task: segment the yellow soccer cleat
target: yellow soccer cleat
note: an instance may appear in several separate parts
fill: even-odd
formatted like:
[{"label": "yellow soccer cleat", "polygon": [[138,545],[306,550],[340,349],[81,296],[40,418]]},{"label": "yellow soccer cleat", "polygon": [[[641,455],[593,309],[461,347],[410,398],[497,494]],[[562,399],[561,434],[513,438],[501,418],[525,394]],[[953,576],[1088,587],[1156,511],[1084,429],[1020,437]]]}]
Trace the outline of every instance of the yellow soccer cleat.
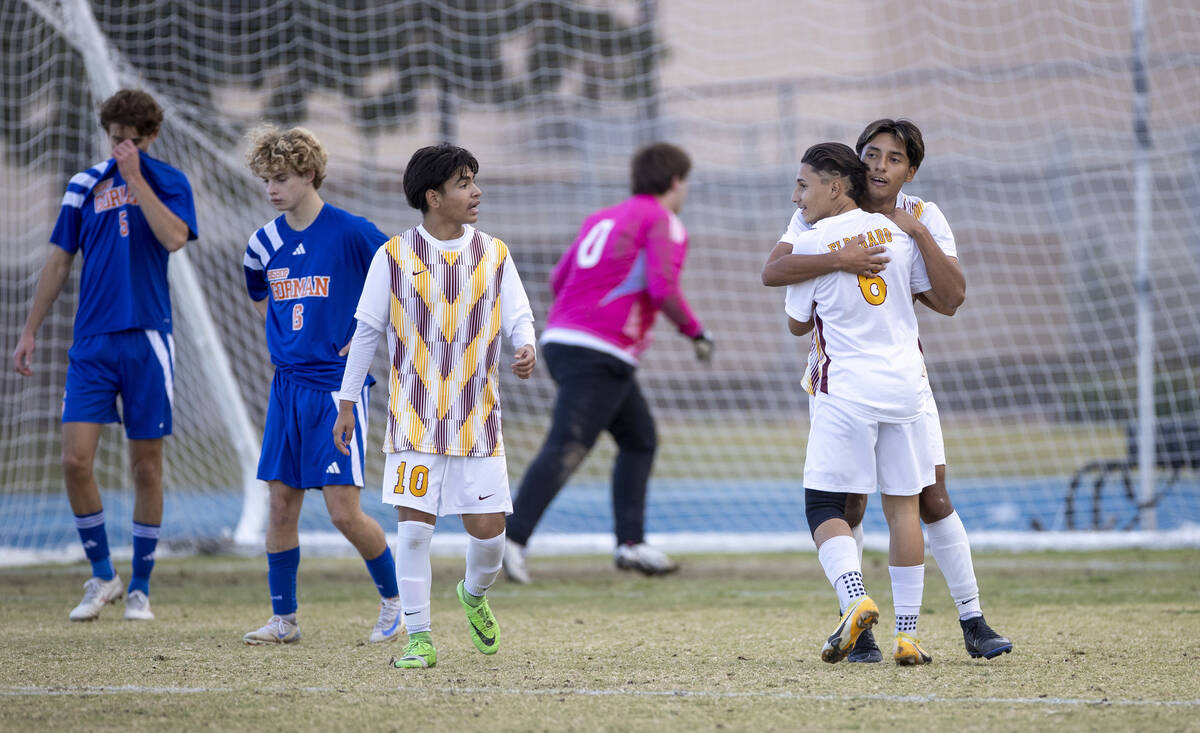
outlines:
[{"label": "yellow soccer cleat", "polygon": [[837,627],[824,644],[821,653],[821,660],[830,663],[835,663],[843,659],[853,650],[860,635],[878,622],[879,612],[876,603],[868,596],[863,595],[842,615]]},{"label": "yellow soccer cleat", "polygon": [[932,662],[932,657],[921,648],[919,640],[904,632],[899,632],[894,639],[893,654],[896,664],[902,666],[912,666],[926,664]]}]

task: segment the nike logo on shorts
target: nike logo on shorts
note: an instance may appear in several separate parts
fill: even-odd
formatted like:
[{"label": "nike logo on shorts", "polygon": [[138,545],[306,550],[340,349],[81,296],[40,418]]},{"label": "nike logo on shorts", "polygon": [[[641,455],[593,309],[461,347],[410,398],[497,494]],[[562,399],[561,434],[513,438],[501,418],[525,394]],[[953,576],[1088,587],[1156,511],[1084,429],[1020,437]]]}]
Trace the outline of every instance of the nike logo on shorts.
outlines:
[{"label": "nike logo on shorts", "polygon": [[495,493],[482,496],[478,496],[478,501],[483,501],[495,495]]}]

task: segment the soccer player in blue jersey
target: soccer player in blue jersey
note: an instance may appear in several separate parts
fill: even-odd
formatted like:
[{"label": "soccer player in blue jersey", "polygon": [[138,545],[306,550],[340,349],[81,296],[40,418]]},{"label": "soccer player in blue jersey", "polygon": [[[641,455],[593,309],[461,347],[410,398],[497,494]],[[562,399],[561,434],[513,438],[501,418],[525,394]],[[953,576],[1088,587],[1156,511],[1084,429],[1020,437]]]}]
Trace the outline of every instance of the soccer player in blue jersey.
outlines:
[{"label": "soccer player in blue jersey", "polygon": [[[162,469],[163,437],[172,433],[174,350],[167,272],[168,256],[198,236],[191,187],[184,173],[147,154],[157,137],[164,112],[147,92],[124,88],[102,103],[99,118],[112,146],[112,156],[70,179],[50,241],[53,245],[41,274],[24,328],[13,356],[15,370],[29,377],[39,328],[67,280],[77,251],[84,254],[63,405],[63,468],[68,497],[85,554],[91,563],[93,576],[84,584],[85,596],[69,615],[74,622],[95,620],[105,605],[127,594],[124,618],[150,621],[149,583],[163,512]],[[128,440],[134,487],[132,581],[125,589],[110,559],[102,500],[92,469],[103,423],[123,422]],[[121,395],[122,410],[117,412],[116,396]]]},{"label": "soccer player in blue jersey", "polygon": [[299,516],[307,489],[322,489],[332,522],[361,554],[382,599],[378,619],[368,638],[371,643],[396,640],[402,623],[394,561],[381,526],[361,510],[359,491],[363,484],[364,443],[367,427],[367,392],[373,379],[364,386],[356,415],[356,442],[345,456],[328,440],[338,413],[337,394],[355,324],[354,313],[374,252],[388,239],[372,222],[325,203],[318,192],[325,177],[327,154],[312,133],[298,126],[285,131],[268,125],[252,131],[247,161],[252,172],[263,180],[270,203],[282,213],[250,236],[243,262],[248,292],[257,310],[265,317],[267,344],[275,371],[267,412],[258,478],[269,483],[270,505],[266,542],[269,586],[273,615],[266,625],[243,635],[246,644],[289,643],[299,640],[296,585],[300,556],[298,530]]}]

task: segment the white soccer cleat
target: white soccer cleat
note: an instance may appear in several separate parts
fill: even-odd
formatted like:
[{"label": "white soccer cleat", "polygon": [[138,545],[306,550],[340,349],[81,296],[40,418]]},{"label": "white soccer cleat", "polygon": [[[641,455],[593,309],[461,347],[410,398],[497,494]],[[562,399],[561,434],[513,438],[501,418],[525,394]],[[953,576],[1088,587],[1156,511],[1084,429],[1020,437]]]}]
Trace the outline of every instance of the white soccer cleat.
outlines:
[{"label": "white soccer cleat", "polygon": [[84,597],[76,607],[70,612],[69,617],[71,621],[90,621],[97,618],[104,606],[121,598],[124,593],[124,587],[119,576],[115,574],[111,580],[106,581],[98,577],[92,577],[84,583]]},{"label": "white soccer cleat", "polygon": [[149,600],[147,595],[140,590],[133,590],[128,595],[126,599],[124,618],[125,620],[146,621],[154,620],[155,617],[151,609]]},{"label": "white soccer cleat", "polygon": [[635,544],[624,544],[617,547],[613,557],[617,569],[636,570],[650,576],[668,574],[678,569],[678,564],[664,553],[643,542]]},{"label": "white soccer cleat", "polygon": [[502,561],[503,568],[508,579],[515,583],[526,584],[531,583],[531,577],[527,569],[526,554],[526,548],[506,537]]},{"label": "white soccer cleat", "polygon": [[300,640],[301,634],[297,624],[287,620],[275,614],[263,627],[245,634],[243,640],[247,645],[278,644],[286,644],[295,642]]},{"label": "white soccer cleat", "polygon": [[393,641],[397,639],[403,630],[403,624],[401,618],[401,605],[399,599],[385,599],[381,601],[379,615],[376,623],[370,632],[368,642],[373,643],[379,643]]}]

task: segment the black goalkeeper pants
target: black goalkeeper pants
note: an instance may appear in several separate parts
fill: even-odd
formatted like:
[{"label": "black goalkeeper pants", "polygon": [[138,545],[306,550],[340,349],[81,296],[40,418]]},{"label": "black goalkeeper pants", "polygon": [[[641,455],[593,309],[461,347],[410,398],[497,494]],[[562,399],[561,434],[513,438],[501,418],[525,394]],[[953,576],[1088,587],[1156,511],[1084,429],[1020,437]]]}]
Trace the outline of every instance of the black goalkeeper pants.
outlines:
[{"label": "black goalkeeper pants", "polygon": [[648,480],[657,446],[655,424],[648,405],[635,379],[635,367],[611,355],[589,348],[550,343],[544,346],[542,357],[558,387],[552,424],[540,451],[527,469],[514,499],[514,513],[507,518],[506,536],[522,545],[526,544],[546,509],[591,449],[602,431],[607,430],[615,440],[618,450],[612,475],[612,497],[617,544],[644,542],[644,520]]}]

